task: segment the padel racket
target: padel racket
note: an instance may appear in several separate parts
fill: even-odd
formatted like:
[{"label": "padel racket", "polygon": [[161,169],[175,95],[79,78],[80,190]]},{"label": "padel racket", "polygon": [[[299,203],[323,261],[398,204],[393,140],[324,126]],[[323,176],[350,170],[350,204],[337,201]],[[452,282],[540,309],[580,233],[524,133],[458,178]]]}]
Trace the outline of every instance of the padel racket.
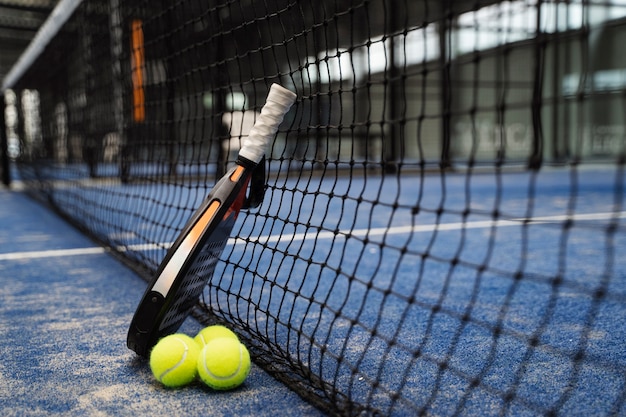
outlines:
[{"label": "padel racket", "polygon": [[235,165],[218,181],[202,204],[194,213],[168,252],[159,267],[154,278],[147,288],[131,322],[127,338],[127,346],[139,355],[146,356],[159,339],[169,334],[176,332],[198,300],[206,284],[213,274],[217,263],[228,240],[240,209],[246,206],[259,204],[262,199],[257,188],[264,188],[265,184],[256,181],[256,191],[251,190],[249,198],[246,197],[248,184],[258,170],[264,168],[264,156],[268,144],[273,138],[285,115],[295,101],[296,94],[274,83],[270,89],[267,100],[247,138],[243,142]]}]

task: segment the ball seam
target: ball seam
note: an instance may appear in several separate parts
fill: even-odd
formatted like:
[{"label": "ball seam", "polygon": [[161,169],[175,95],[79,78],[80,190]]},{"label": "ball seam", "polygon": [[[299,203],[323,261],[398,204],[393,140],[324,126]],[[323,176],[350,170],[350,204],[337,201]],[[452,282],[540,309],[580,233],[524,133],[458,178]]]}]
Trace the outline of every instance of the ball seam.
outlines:
[{"label": "ball seam", "polygon": [[240,372],[243,361],[243,350],[240,344],[239,349],[240,356],[239,358],[238,365],[235,371],[228,375],[224,376],[220,376],[216,375],[208,369],[206,362],[206,358],[204,357],[201,358],[203,367],[205,372],[211,377],[219,381],[226,381],[236,375]]},{"label": "ball seam", "polygon": [[176,341],[181,343],[184,347],[184,351],[180,360],[175,364],[171,367],[165,370],[159,375],[158,379],[161,383],[162,382],[166,375],[173,371],[183,364],[186,360],[188,354],[189,348],[185,342],[181,340],[177,339],[176,340]]}]

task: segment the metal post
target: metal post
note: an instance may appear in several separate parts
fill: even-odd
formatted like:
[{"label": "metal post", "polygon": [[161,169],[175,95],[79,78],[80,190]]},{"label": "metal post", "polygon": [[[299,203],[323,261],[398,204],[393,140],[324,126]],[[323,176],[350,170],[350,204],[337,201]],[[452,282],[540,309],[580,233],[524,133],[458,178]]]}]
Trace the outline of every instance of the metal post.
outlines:
[{"label": "metal post", "polygon": [[390,121],[390,131],[387,141],[383,142],[384,150],[384,170],[388,173],[395,173],[398,169],[398,165],[402,159],[401,151],[403,146],[402,142],[404,134],[403,130],[404,126],[401,120],[404,112],[403,108],[404,104],[403,99],[404,96],[398,63],[396,35],[400,26],[399,11],[400,6],[396,0],[389,0],[387,14],[387,31],[392,34],[389,39],[389,56],[388,65],[389,69],[388,88],[386,96],[388,111],[388,117]]},{"label": "metal post", "polygon": [[[119,0],[110,0],[109,9],[110,50],[111,58],[111,66],[113,102],[113,112],[115,124],[115,132],[118,136],[118,140],[124,145],[127,138],[124,137],[124,94],[122,65],[123,45],[123,30]],[[123,151],[120,157],[120,173],[123,168],[121,161],[123,157]],[[125,181],[129,178],[121,176]]]},{"label": "metal post", "polygon": [[442,8],[441,19],[439,23],[440,71],[441,107],[441,116],[442,142],[440,164],[440,169],[448,169],[451,165],[450,155],[451,139],[451,120],[452,116],[451,111],[452,100],[451,81],[450,30],[451,24],[448,11],[450,6],[450,1],[442,1]]},{"label": "metal post", "polygon": [[[213,137],[217,143],[218,149],[217,156],[216,179],[221,177],[226,173],[228,161],[228,153],[224,151],[223,141],[229,139],[229,132],[227,128],[223,123],[223,115],[228,110],[226,107],[226,98],[228,90],[227,86],[228,82],[228,64],[225,59],[225,47],[226,37],[223,33],[219,33],[213,46],[214,51],[213,62],[215,65],[214,73],[211,78],[213,95],[212,106]],[[216,5],[212,18],[212,30],[219,31],[224,26],[220,15],[223,9],[221,2],[216,1],[212,3]]]},{"label": "metal post", "polygon": [[533,140],[531,153],[528,162],[528,168],[534,170],[540,169],[543,161],[543,136],[541,114],[542,109],[543,81],[544,72],[545,38],[544,34],[541,28],[541,20],[542,0],[538,0],[536,7],[537,8],[536,27],[534,75],[534,83],[532,103],[531,105],[533,134]]},{"label": "metal post", "polygon": [[0,108],[2,111],[0,114],[0,161],[2,181],[5,186],[9,187],[11,183],[10,168],[10,161],[8,153],[8,141],[6,129],[5,113],[6,105],[4,93],[0,93]]}]

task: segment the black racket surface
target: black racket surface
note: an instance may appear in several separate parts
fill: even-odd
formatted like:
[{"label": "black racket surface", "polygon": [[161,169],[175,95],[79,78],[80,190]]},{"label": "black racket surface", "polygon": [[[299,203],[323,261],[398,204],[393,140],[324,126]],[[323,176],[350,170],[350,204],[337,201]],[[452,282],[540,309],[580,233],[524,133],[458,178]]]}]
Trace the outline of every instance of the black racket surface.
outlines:
[{"label": "black racket surface", "polygon": [[[176,331],[189,314],[215,270],[216,265],[226,245],[240,209],[258,206],[262,202],[265,184],[264,165],[264,156],[267,146],[276,133],[283,118],[296,99],[296,94],[274,83],[270,89],[266,102],[240,150],[236,166],[220,179],[207,198],[191,218],[164,258],[153,280],[147,288],[131,322],[127,338],[127,347],[146,357],[159,339]],[[250,180],[253,184],[247,199],[246,193]]]},{"label": "black racket surface", "polygon": [[203,203],[196,211],[168,252],[147,289],[137,309],[130,326],[127,338],[127,346],[140,355],[147,356],[154,345],[162,337],[175,332],[182,324],[201,295],[204,287],[213,274],[217,263],[227,243],[238,214],[246,199],[246,191],[252,168],[239,165],[227,173],[215,186]]}]

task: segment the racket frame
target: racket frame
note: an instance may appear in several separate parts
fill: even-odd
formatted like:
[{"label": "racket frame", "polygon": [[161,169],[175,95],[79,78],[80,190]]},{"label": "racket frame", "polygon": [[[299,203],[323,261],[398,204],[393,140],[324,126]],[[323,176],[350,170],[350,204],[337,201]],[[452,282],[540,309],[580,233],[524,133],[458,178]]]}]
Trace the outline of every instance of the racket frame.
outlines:
[{"label": "racket frame", "polygon": [[[168,251],[156,272],[155,277],[148,286],[135,313],[128,332],[127,341],[128,347],[140,355],[146,356],[151,348],[160,338],[177,330],[196,303],[204,287],[213,275],[217,261],[226,245],[240,209],[247,204],[245,193],[257,164],[239,156],[236,166],[232,168],[218,181],[202,204],[194,213]],[[206,248],[207,241],[215,237],[219,238],[217,245],[210,249],[213,264],[199,276],[189,273],[198,257]],[[169,314],[176,317],[172,323],[164,321]],[[182,311],[172,311],[173,306],[177,301]],[[220,233],[216,236],[216,231],[221,228]]]}]

